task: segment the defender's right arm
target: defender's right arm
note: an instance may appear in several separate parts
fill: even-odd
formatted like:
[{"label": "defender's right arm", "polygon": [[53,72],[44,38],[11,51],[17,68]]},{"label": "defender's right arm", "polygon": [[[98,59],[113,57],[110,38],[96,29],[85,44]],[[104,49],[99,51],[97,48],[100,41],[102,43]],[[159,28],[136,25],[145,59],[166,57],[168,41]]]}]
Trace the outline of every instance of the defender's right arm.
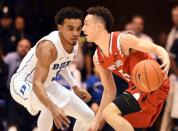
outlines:
[{"label": "defender's right arm", "polygon": [[50,64],[56,59],[57,55],[57,51],[54,45],[49,41],[43,41],[41,42],[40,42],[36,49],[36,56],[38,59],[38,60],[36,64],[35,69],[33,80],[33,90],[36,95],[41,102],[50,110],[53,116],[54,121],[57,127],[59,128],[63,128],[62,125],[63,124],[65,124],[67,127],[69,122],[69,121],[67,117],[64,114],[63,110],[61,109],[56,105],[52,102],[48,96],[46,91],[43,85],[47,77],[49,72]]}]

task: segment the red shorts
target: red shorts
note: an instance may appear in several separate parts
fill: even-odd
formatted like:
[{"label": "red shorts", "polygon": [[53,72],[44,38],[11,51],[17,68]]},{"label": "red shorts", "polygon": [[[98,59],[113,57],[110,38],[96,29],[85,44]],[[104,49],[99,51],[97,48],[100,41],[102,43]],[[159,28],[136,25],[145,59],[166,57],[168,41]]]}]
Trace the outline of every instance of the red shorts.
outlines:
[{"label": "red shorts", "polygon": [[145,93],[141,92],[137,89],[132,90],[131,88],[127,89],[126,91],[133,95],[137,93],[141,95],[140,96],[138,100],[137,100],[141,108],[141,111],[126,115],[123,117],[125,118],[131,123],[133,127],[138,128],[140,128],[151,127],[160,113],[164,104],[166,98],[169,92],[170,87],[169,84],[169,79],[166,79],[162,85],[159,89],[151,93]]}]

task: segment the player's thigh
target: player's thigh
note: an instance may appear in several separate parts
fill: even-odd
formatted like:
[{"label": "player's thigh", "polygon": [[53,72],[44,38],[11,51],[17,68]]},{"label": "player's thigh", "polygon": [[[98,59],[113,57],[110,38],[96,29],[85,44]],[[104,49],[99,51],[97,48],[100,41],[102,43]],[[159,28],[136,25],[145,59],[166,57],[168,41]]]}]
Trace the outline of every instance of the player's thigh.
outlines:
[{"label": "player's thigh", "polygon": [[55,97],[54,103],[58,105],[59,107],[63,107],[70,101],[71,97],[71,91],[65,88],[65,87],[58,83],[54,81],[53,81],[49,87],[46,88],[47,92],[51,99],[54,99]]},{"label": "player's thigh", "polygon": [[103,112],[103,115],[104,117],[109,115],[114,114],[120,115],[121,113],[120,109],[112,102],[110,104],[106,106]]},{"label": "player's thigh", "polygon": [[71,99],[68,104],[66,104],[63,108],[66,114],[67,115],[73,117],[77,119],[85,119],[92,120],[94,117],[94,113],[88,106],[88,105],[77,96],[73,93],[71,93]]},{"label": "player's thigh", "polygon": [[124,115],[140,111],[141,109],[139,104],[136,99],[132,96],[132,94],[125,92],[121,94],[120,94],[114,99],[112,103],[116,105],[119,110],[120,110],[122,115]]}]

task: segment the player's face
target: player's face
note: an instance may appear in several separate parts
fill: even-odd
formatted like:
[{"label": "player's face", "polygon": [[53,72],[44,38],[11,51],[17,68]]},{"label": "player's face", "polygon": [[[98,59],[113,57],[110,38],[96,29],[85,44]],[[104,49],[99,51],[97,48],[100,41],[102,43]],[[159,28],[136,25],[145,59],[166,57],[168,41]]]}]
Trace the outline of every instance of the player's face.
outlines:
[{"label": "player's face", "polygon": [[82,21],[79,19],[66,19],[68,18],[65,19],[63,24],[59,26],[59,30],[62,36],[65,40],[65,41],[71,45],[74,45],[72,46],[76,45],[77,42],[79,38],[81,32],[82,26]]},{"label": "player's face", "polygon": [[85,18],[84,23],[84,25],[82,29],[84,32],[84,33],[86,36],[88,42],[95,42],[95,40],[97,37],[97,22],[95,16],[91,15],[87,15]]},{"label": "player's face", "polygon": [[173,22],[177,27],[178,25],[178,8],[177,8],[173,10],[172,13],[172,18]]}]

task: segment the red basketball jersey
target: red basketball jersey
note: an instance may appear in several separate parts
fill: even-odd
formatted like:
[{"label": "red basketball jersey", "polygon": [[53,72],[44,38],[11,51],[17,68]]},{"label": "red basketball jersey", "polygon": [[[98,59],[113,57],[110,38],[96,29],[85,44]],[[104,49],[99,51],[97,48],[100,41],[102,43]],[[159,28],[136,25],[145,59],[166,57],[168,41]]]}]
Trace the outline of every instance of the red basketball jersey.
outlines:
[{"label": "red basketball jersey", "polygon": [[[131,86],[135,85],[131,82],[130,78],[130,75],[133,68],[139,61],[147,59],[152,59],[150,55],[147,53],[142,52],[138,51],[129,55],[130,56],[125,56],[123,55],[119,39],[121,35],[125,34],[121,32],[112,32],[110,41],[109,46],[109,55],[108,57],[104,55],[99,47],[96,50],[97,55],[99,64],[101,65],[105,68],[112,71],[114,73],[128,82],[130,88]],[[170,80],[166,79],[162,86],[157,90],[151,93],[144,93],[140,92],[137,88],[133,89],[129,88],[130,89],[125,90],[133,94],[137,93],[141,94],[139,99],[138,101],[143,111],[134,113],[124,116],[135,128],[140,128],[149,127],[152,125],[159,114],[161,110],[169,91],[169,81]],[[144,101],[142,100],[145,99]]]}]

